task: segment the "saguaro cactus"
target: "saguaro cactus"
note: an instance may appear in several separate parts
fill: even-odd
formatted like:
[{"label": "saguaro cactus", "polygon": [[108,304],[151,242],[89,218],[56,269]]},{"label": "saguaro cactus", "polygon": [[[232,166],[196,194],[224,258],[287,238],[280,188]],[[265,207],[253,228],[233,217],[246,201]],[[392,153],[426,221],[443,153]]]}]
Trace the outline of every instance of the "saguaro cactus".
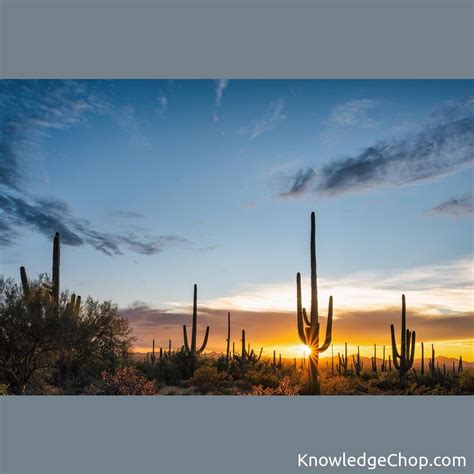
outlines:
[{"label": "saguaro cactus", "polygon": [[310,246],[311,258],[311,303],[310,318],[307,317],[306,310],[302,307],[301,288],[301,276],[299,272],[296,279],[297,287],[297,319],[298,333],[301,340],[311,351],[309,358],[309,394],[320,394],[320,389],[318,379],[318,368],[319,354],[327,350],[331,343],[332,331],[333,305],[333,299],[330,295],[329,302],[326,335],[324,343],[320,346],[319,335],[319,331],[320,327],[318,309],[317,276],[316,253],[316,243],[315,239],[316,225],[316,221],[315,212],[311,213],[311,242]]},{"label": "saguaro cactus", "polygon": [[199,349],[197,349],[196,341],[197,337],[197,286],[195,283],[194,287],[193,308],[192,330],[191,341],[191,346],[188,342],[187,331],[186,325],[183,325],[184,348],[186,353],[189,355],[194,356],[201,353],[205,350],[208,341],[209,333],[209,326],[207,326],[205,334],[203,343]]},{"label": "saguaro cactus", "polygon": [[[59,306],[60,294],[60,234],[56,232],[53,242],[52,274],[51,284],[43,283],[42,285],[42,289],[47,291],[55,305]],[[23,291],[26,298],[30,295],[30,288],[26,270],[23,265],[20,269],[20,274]],[[76,297],[73,293],[70,302],[67,303],[67,309],[77,313],[79,312],[81,301],[80,296]]]},{"label": "saguaro cactus", "polygon": [[422,341],[421,346],[421,375],[424,375],[424,344]]},{"label": "saguaro cactus", "polygon": [[462,372],[463,370],[463,363],[462,354],[459,358],[458,367],[458,372]]},{"label": "saguaro cactus", "polygon": [[52,269],[52,273],[51,296],[57,305],[59,301],[60,287],[60,236],[58,232],[56,232],[53,243],[53,256]]},{"label": "saguaro cactus", "polygon": [[67,304],[66,306],[66,310],[71,312],[75,315],[78,315],[80,311],[81,300],[81,296],[77,296],[73,293],[70,298],[70,300]]},{"label": "saguaro cactus", "polygon": [[433,377],[437,376],[436,375],[435,355],[435,351],[433,343],[432,345],[432,355],[428,362],[428,366],[430,371],[430,375]]},{"label": "saguaro cactus", "polygon": [[387,365],[385,351],[385,345],[383,345],[383,351],[381,367],[381,372],[386,372],[387,370]]},{"label": "saguaro cactus", "polygon": [[372,371],[373,372],[377,373],[377,353],[376,344],[374,344],[374,355],[371,359]]},{"label": "saguaro cactus", "polygon": [[357,360],[354,355],[352,356],[353,360],[353,365],[355,372],[357,376],[360,375],[361,372],[363,367],[363,361],[361,361],[360,356],[360,350],[358,345],[357,350]]},{"label": "saguaro cactus", "polygon": [[248,363],[255,364],[260,361],[263,351],[263,347],[261,347],[258,357],[254,350],[250,348],[250,343],[246,348],[246,339],[245,330],[242,330],[241,349],[241,353],[242,354],[238,355],[234,353],[233,357],[238,363],[242,372],[245,372]]},{"label": "saguaro cactus", "polygon": [[[152,368],[154,366],[156,361],[155,346],[155,339],[153,339],[152,342],[152,352],[150,357],[151,363]],[[162,351],[160,347],[160,359],[162,355]]]},{"label": "saguaro cactus", "polygon": [[393,323],[391,326],[392,354],[393,352],[393,363],[398,372],[401,381],[405,381],[407,373],[413,365],[415,352],[415,347],[416,335],[415,331],[412,332],[406,328],[406,304],[405,295],[402,295],[402,317],[401,340],[400,353],[397,348],[395,334],[395,329]]},{"label": "saguaro cactus", "polygon": [[347,373],[348,367],[347,342],[346,344],[345,342],[345,355],[340,355],[342,354],[338,353],[338,359],[339,363],[336,368],[337,368],[337,370],[340,375],[344,375]]},{"label": "saguaro cactus", "polygon": [[226,344],[227,342],[226,351],[226,362],[229,362],[230,356],[230,339],[231,327],[230,316],[230,312],[228,312],[227,319],[228,319],[227,324],[227,335]]}]

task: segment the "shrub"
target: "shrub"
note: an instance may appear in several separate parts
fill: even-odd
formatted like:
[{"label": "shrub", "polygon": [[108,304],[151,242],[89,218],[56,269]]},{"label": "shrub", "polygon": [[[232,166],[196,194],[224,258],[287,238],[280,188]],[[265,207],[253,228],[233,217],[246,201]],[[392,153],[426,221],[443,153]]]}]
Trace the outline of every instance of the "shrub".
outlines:
[{"label": "shrub", "polygon": [[118,369],[113,374],[107,371],[103,371],[101,375],[101,380],[89,386],[86,390],[86,394],[95,395],[155,395],[157,392],[155,384],[153,381],[149,381],[136,369],[132,367],[124,367]]},{"label": "shrub", "polygon": [[258,396],[292,396],[299,395],[300,387],[297,385],[292,385],[288,376],[284,376],[282,380],[278,384],[275,388],[268,387],[263,389],[262,385],[255,386],[253,387],[251,395]]},{"label": "shrub", "polygon": [[211,392],[219,392],[222,387],[223,383],[226,379],[226,374],[222,372],[218,372],[217,367],[203,366],[195,370],[192,380],[192,383],[198,390],[201,394],[205,394]]}]

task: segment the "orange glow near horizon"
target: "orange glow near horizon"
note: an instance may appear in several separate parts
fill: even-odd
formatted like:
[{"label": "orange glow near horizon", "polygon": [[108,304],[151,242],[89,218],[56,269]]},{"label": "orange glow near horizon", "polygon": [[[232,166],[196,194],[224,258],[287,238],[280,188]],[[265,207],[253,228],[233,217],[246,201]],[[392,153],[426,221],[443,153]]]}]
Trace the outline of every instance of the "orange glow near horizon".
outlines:
[{"label": "orange glow near horizon", "polygon": [[[472,341],[468,340],[464,341],[436,341],[424,343],[424,354],[425,360],[431,357],[431,344],[434,344],[436,357],[440,356],[458,359],[461,354],[465,362],[474,362],[474,346]],[[311,354],[311,349],[304,345],[278,345],[274,346],[264,346],[263,353],[263,357],[271,358],[275,350],[277,355],[281,354],[283,358],[289,359],[307,357]],[[374,353],[374,345],[361,345],[359,348],[361,357],[371,358]],[[338,344],[332,346],[334,358],[337,358],[338,353],[344,354],[345,348],[344,344]],[[139,353],[151,352],[151,347],[134,346],[133,351]],[[357,353],[357,345],[349,344],[347,350],[349,357]],[[320,359],[331,359],[331,346],[328,350],[320,354]],[[421,359],[421,344],[417,342],[416,346],[415,359]],[[377,359],[382,359],[383,351],[383,345],[377,345]],[[391,345],[385,345],[385,354],[386,360],[392,354]],[[220,348],[212,348],[206,352],[225,352],[225,344]]]}]

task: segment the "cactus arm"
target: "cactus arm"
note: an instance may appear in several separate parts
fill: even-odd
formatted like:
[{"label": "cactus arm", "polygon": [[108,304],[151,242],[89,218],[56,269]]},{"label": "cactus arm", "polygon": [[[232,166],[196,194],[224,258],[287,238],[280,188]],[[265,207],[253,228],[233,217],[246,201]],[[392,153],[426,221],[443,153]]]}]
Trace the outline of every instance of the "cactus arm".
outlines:
[{"label": "cactus arm", "polygon": [[319,352],[323,352],[327,350],[331,343],[332,336],[332,332],[333,310],[333,298],[331,295],[329,299],[328,315],[325,341],[324,343],[319,350]]},{"label": "cactus arm", "polygon": [[297,325],[299,337],[303,344],[307,344],[307,342],[303,320],[303,314],[301,300],[301,276],[298,271],[296,279],[297,287]]},{"label": "cactus arm", "polygon": [[260,359],[262,355],[263,351],[263,347],[261,347],[259,355],[257,359],[256,360],[257,363]]},{"label": "cactus arm", "polygon": [[412,367],[414,362],[415,351],[416,343],[416,333],[414,330],[411,334],[411,351],[410,358],[408,364],[408,368]]},{"label": "cactus arm", "polygon": [[190,348],[188,342],[187,332],[186,325],[183,325],[183,330],[184,346],[185,352],[189,353],[190,352]]},{"label": "cactus arm", "polygon": [[202,353],[205,349],[207,345],[208,341],[209,333],[209,326],[207,326],[205,334],[203,343],[200,348],[197,352],[200,353]]},{"label": "cactus arm", "polygon": [[392,343],[393,359],[400,358],[401,356],[399,352],[398,351],[396,343],[395,332],[394,326],[392,323],[391,328],[391,339]]},{"label": "cactus arm", "polygon": [[305,325],[310,326],[311,324],[309,319],[307,315],[307,312],[305,308],[303,308],[303,318]]},{"label": "cactus arm", "polygon": [[23,290],[24,296],[27,297],[29,296],[30,290],[27,275],[26,270],[24,266],[21,266],[20,269],[21,282]]},{"label": "cactus arm", "polygon": [[79,294],[76,299],[75,308],[74,306],[74,311],[77,315],[80,311],[81,301],[81,297]]}]

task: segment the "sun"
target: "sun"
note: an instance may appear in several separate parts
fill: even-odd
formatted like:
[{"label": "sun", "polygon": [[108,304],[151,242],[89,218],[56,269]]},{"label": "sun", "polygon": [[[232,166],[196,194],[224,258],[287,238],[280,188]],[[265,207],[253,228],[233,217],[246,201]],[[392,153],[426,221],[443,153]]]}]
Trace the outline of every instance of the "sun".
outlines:
[{"label": "sun", "polygon": [[305,356],[307,356],[311,355],[312,351],[312,350],[309,346],[305,345],[303,345],[303,351]]}]

